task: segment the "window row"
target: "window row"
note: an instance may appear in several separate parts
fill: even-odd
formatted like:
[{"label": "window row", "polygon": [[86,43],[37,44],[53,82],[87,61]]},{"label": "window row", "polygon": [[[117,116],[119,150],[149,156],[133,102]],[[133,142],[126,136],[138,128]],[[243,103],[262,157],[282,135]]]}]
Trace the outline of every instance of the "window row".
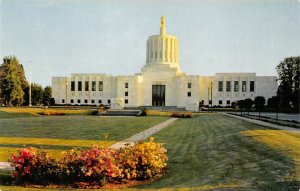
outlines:
[{"label": "window row", "polygon": [[[88,104],[88,100],[86,98],[85,100],[84,98],[83,103]],[[71,104],[74,104],[75,102],[74,98],[73,100],[72,98],[70,101]],[[76,101],[77,104],[81,104],[81,99],[77,99],[77,103]],[[91,102],[91,104],[95,104],[96,102],[96,100],[92,99]],[[98,100],[98,104],[102,104],[102,100]],[[110,99],[108,99],[107,102],[109,105],[111,103]],[[125,101],[125,104],[128,104],[128,99],[123,100]],[[65,103],[65,99],[62,99],[62,103],[64,104]]]},{"label": "window row", "polygon": [[[96,81],[91,81],[91,88],[90,90],[90,85],[89,81],[84,81],[84,91],[96,91]],[[77,91],[82,91],[83,87],[83,83],[82,81],[78,81],[77,84]],[[98,81],[98,91],[103,91],[103,81]],[[71,81],[71,91],[75,91],[75,81]]]},{"label": "window row", "polygon": [[[231,103],[230,99],[229,101],[228,99],[226,102],[226,105],[230,105]],[[222,105],[223,104],[223,100],[219,100],[219,105]]]},{"label": "window row", "polygon": [[[233,81],[233,91],[235,92],[239,92],[240,88],[240,82],[238,81]],[[232,84],[231,86],[232,82],[230,81],[226,81],[226,92],[231,92]],[[241,84],[242,92],[246,92],[247,90],[247,81],[242,81]],[[254,92],[255,88],[255,83],[254,81],[250,81],[249,90],[250,92]],[[218,92],[223,92],[223,81],[218,81]]]},{"label": "window row", "polygon": [[[91,88],[90,90],[90,85],[89,81],[84,81],[84,91],[96,91],[96,81],[91,81]],[[77,84],[77,91],[82,91],[83,87],[83,83],[82,81],[78,81]],[[103,81],[98,81],[98,91],[103,91]],[[71,81],[71,91],[75,91],[75,81]],[[128,88],[128,82],[125,83],[125,88]]]}]

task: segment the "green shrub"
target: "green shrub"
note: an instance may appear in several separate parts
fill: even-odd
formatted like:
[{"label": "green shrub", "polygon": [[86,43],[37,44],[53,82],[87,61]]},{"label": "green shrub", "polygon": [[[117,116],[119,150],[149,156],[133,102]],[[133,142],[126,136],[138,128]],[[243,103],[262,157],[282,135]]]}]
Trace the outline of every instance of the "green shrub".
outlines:
[{"label": "green shrub", "polygon": [[171,114],[171,117],[180,118],[191,118],[192,116],[192,112],[175,112]]},{"label": "green shrub", "polygon": [[155,177],[157,175],[163,174],[166,164],[167,159],[166,149],[156,142],[155,144],[152,137],[149,142],[139,143],[134,146],[130,146],[117,150],[109,148],[101,148],[94,146],[89,149],[80,151],[70,150],[66,151],[61,159],[56,160],[48,156],[47,152],[39,151],[34,147],[20,149],[18,155],[12,155],[11,158],[12,166],[16,168],[13,173],[13,178],[16,184],[39,184],[43,185],[56,184],[71,185],[74,187],[83,187],[80,185],[92,185],[103,186],[106,181],[111,182],[119,182],[125,180],[143,180]]},{"label": "green shrub", "polygon": [[162,174],[167,165],[166,162],[168,159],[167,154],[167,150],[160,144],[154,142],[154,137],[150,137],[150,142],[139,143],[134,146],[128,146],[120,150],[118,155],[119,159],[118,160],[121,165],[123,169],[123,174],[126,179],[132,179],[143,180],[151,178],[159,174]]}]

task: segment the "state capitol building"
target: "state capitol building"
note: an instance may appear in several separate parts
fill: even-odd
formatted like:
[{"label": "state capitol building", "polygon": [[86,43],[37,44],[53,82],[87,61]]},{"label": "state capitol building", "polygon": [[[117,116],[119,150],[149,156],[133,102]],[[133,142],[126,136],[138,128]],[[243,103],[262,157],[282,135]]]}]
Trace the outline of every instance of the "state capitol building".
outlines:
[{"label": "state capitol building", "polygon": [[184,108],[188,110],[197,110],[200,104],[206,105],[211,104],[215,106],[230,106],[231,102],[248,98],[253,100],[257,96],[262,96],[267,99],[276,95],[277,87],[276,76],[256,76],[256,73],[217,73],[213,76],[188,75],[180,70],[179,59],[179,45],[177,37],[166,33],[164,17],[162,15],[160,25],[160,34],[150,36],[147,41],[146,52],[146,63],[139,74],[114,76],[103,73],[75,73],[67,77],[52,77],[52,96],[57,104],[84,105],[110,105],[116,99],[122,100],[124,107],[153,106],[175,106],[179,108]]}]

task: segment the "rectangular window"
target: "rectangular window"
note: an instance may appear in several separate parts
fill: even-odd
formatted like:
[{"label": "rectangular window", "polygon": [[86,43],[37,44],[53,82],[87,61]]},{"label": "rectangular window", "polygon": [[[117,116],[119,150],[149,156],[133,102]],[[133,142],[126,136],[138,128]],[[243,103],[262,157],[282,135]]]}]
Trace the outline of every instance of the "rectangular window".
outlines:
[{"label": "rectangular window", "polygon": [[85,81],[85,91],[89,91],[89,81]]},{"label": "rectangular window", "polygon": [[162,51],[160,51],[160,58],[162,58]]},{"label": "rectangular window", "polygon": [[82,91],[82,81],[78,81],[78,91]]},{"label": "rectangular window", "polygon": [[155,51],[155,58],[157,58],[157,51]]},{"label": "rectangular window", "polygon": [[62,99],[62,103],[65,103],[65,99]]},{"label": "rectangular window", "polygon": [[191,85],[192,85],[190,81],[187,85],[189,89],[190,87],[191,89]]},{"label": "rectangular window", "polygon": [[227,100],[227,105],[230,105],[230,100]]},{"label": "rectangular window", "polygon": [[234,81],[234,92],[238,92],[239,90],[239,81]]},{"label": "rectangular window", "polygon": [[226,92],[231,92],[231,81],[226,81]]},{"label": "rectangular window", "polygon": [[125,96],[128,96],[128,92],[125,92]]},{"label": "rectangular window", "polygon": [[254,92],[255,86],[255,82],[254,81],[250,81],[250,92]]},{"label": "rectangular window", "polygon": [[79,99],[78,98],[77,103],[81,103],[81,100]]},{"label": "rectangular window", "polygon": [[125,99],[125,104],[128,104],[128,99]]},{"label": "rectangular window", "polygon": [[242,92],[246,92],[246,81],[242,81]]},{"label": "rectangular window", "polygon": [[222,105],[222,100],[219,100],[219,105]]},{"label": "rectangular window", "polygon": [[96,91],[96,81],[92,81],[92,91]]},{"label": "rectangular window", "polygon": [[88,103],[88,100],[86,99],[85,98],[84,103]]},{"label": "rectangular window", "polygon": [[99,81],[99,85],[98,83],[99,87],[99,91],[103,91],[103,81]]},{"label": "rectangular window", "polygon": [[71,91],[75,91],[75,81],[71,81]]},{"label": "rectangular window", "polygon": [[70,103],[74,103],[74,100],[73,99],[69,100],[72,102]]},{"label": "rectangular window", "polygon": [[109,105],[111,102],[109,98],[107,102]]},{"label": "rectangular window", "polygon": [[191,92],[187,92],[187,96],[190,97],[191,97]]},{"label": "rectangular window", "polygon": [[218,92],[223,92],[223,81],[218,81]]},{"label": "rectangular window", "polygon": [[95,103],[95,100],[91,100],[91,103]]},{"label": "rectangular window", "polygon": [[102,100],[98,100],[98,103],[101,104],[102,104]]},{"label": "rectangular window", "polygon": [[125,88],[128,88],[128,82],[125,83]]}]

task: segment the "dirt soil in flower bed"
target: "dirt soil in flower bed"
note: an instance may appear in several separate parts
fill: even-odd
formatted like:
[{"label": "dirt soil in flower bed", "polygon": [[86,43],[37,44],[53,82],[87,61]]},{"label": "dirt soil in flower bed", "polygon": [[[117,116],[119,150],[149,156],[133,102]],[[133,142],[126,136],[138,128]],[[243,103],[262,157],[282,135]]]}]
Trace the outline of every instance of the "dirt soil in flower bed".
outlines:
[{"label": "dirt soil in flower bed", "polygon": [[158,175],[155,177],[150,179],[138,181],[139,180],[124,180],[124,182],[117,182],[115,183],[105,182],[104,186],[100,186],[97,182],[90,183],[86,182],[76,182],[72,184],[68,185],[59,185],[51,184],[46,186],[27,183],[22,184],[21,186],[23,186],[27,188],[49,188],[72,189],[76,188],[81,189],[116,189],[131,188],[137,186],[149,184],[159,179],[164,176],[167,172],[167,169],[166,172],[162,175]]}]

